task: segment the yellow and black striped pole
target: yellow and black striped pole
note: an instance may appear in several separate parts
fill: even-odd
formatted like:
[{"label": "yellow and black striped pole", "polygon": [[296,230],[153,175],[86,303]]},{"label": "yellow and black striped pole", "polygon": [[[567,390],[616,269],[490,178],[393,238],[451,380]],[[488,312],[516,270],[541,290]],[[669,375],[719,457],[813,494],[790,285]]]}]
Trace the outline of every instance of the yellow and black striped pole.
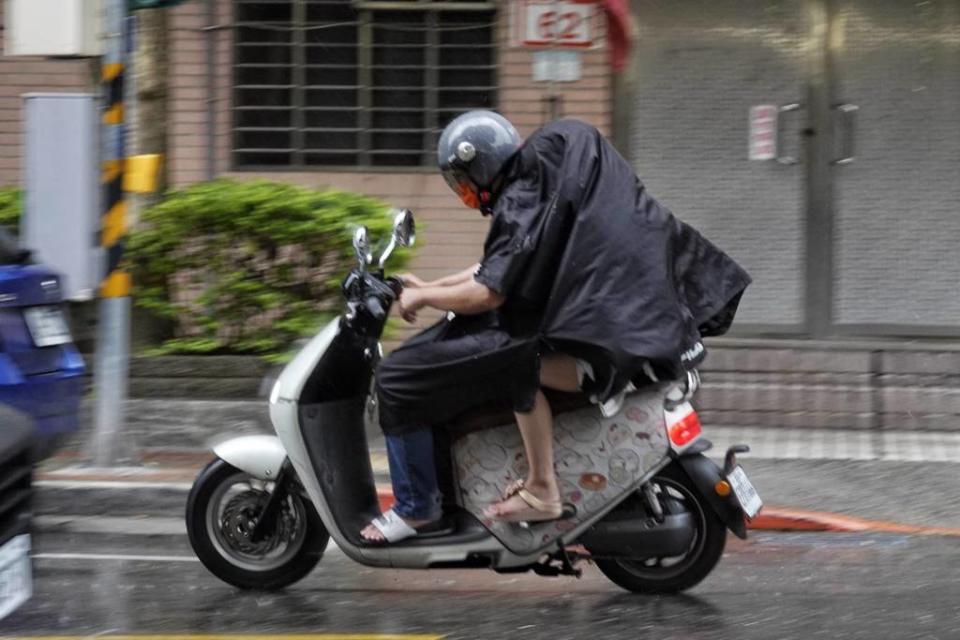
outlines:
[{"label": "yellow and black striped pole", "polygon": [[101,244],[106,258],[105,276],[101,284],[101,298],[128,297],[131,285],[130,275],[122,267],[123,250],[128,227],[127,201],[124,187],[125,157],[123,139],[125,135],[124,81],[125,77],[125,65],[123,61],[110,62],[105,60],[102,70],[103,94],[106,102],[102,120],[106,137],[105,142],[109,142],[115,154],[110,154],[110,149],[105,147],[106,156],[103,162],[102,177],[104,204],[102,222]]},{"label": "yellow and black striped pole", "polygon": [[123,250],[128,228],[128,213],[124,182],[126,170],[125,91],[125,70],[129,55],[127,33],[127,0],[106,0],[104,4],[104,51],[101,70],[102,96],[101,144],[103,200],[100,243],[103,250],[105,268],[100,288],[94,373],[95,414],[90,453],[94,465],[104,467],[116,464],[129,451],[123,432],[128,384],[130,345],[130,276],[123,268]]}]

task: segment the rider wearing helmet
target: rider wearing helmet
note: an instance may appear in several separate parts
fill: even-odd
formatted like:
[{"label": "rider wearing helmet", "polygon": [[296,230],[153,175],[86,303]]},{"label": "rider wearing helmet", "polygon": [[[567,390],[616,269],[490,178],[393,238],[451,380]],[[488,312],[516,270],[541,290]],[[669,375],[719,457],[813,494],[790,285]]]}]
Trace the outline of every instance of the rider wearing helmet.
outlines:
[{"label": "rider wearing helmet", "polygon": [[[398,304],[402,316],[411,323],[424,305],[453,313],[405,343],[382,361],[375,376],[381,426],[385,433],[395,500],[393,507],[363,530],[363,537],[370,541],[396,541],[413,535],[437,529],[441,514],[441,500],[434,461],[432,427],[470,408],[485,405],[509,405],[530,413],[540,384],[536,341],[513,338],[494,312],[506,302],[497,283],[503,272],[492,233],[485,247],[484,260],[461,272],[427,284],[412,275],[403,276],[405,287]],[[472,111],[455,118],[442,133],[438,146],[438,165],[445,180],[466,205],[489,215],[508,168],[521,147],[521,138],[511,123],[499,114],[488,111]],[[549,518],[559,515],[558,493],[550,453],[547,491],[540,490],[550,508]],[[540,365],[546,372],[558,367],[558,358],[551,358]],[[540,442],[537,451],[530,452],[538,470],[547,466],[536,458],[544,446]],[[538,490],[538,482],[532,482],[532,490]],[[553,376],[563,379],[562,371]]]},{"label": "rider wearing helmet", "polygon": [[456,118],[444,130],[438,143],[438,165],[446,182],[468,207],[481,210],[484,215],[489,215],[493,195],[502,180],[503,169],[519,149],[521,140],[516,130],[508,120],[495,112],[485,111],[471,111]]},{"label": "rider wearing helmet", "polygon": [[562,515],[552,458],[552,418],[541,385],[568,391],[582,390],[602,407],[615,409],[626,388],[679,378],[706,356],[700,337],[723,334],[732,323],[741,295],[751,279],[735,262],[651,197],[630,165],[594,127],[571,119],[547,124],[523,142],[508,120],[490,111],[470,111],[453,120],[440,135],[437,163],[446,181],[466,205],[492,217],[481,262],[459,273],[427,284],[409,274],[397,306],[405,319],[412,322],[423,306],[448,311],[447,317],[405,343],[382,361],[375,375],[381,422],[386,438],[396,505],[363,530],[365,540],[393,542],[439,526],[442,511],[430,429],[473,407],[511,405],[523,436],[529,471],[525,482],[510,486],[503,500],[487,509],[487,517],[510,521],[550,520]]}]

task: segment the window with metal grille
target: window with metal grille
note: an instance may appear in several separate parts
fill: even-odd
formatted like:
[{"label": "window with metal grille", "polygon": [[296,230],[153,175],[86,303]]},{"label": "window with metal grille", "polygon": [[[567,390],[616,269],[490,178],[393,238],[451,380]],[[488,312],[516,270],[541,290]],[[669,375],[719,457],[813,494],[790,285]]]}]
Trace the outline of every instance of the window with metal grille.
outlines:
[{"label": "window with metal grille", "polygon": [[236,16],[233,151],[234,166],[240,169],[332,167],[411,167],[434,164],[438,134],[454,116],[470,108],[494,108],[497,100],[495,3],[458,0],[235,0]]}]

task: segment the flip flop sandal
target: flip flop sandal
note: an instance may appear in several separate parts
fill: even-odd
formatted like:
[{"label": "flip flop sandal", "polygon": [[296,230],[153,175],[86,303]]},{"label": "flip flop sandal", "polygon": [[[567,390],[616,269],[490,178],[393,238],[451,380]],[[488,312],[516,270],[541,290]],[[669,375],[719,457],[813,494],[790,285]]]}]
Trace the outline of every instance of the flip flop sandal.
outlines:
[{"label": "flip flop sandal", "polygon": [[416,528],[409,526],[394,510],[390,509],[371,522],[385,537],[386,541],[363,540],[366,544],[371,545],[396,543],[409,538],[420,535],[424,537],[434,537],[452,533],[452,527],[442,519],[422,525]]},{"label": "flip flop sandal", "polygon": [[505,500],[515,495],[521,498],[536,513],[531,516],[529,512],[521,514],[511,514],[500,516],[488,516],[493,519],[502,522],[514,523],[535,522],[545,522],[559,519],[563,515],[564,509],[563,504],[559,502],[550,502],[541,500],[524,488],[522,480],[514,484],[508,489],[515,489]]},{"label": "flip flop sandal", "polygon": [[[384,537],[387,543],[394,543],[417,535],[417,530],[409,525],[391,508],[371,522]],[[381,541],[368,541],[366,542],[376,544]]]},{"label": "flip flop sandal", "polygon": [[521,478],[515,481],[506,487],[502,494],[501,499],[505,501],[510,498],[517,494],[520,490],[525,488],[525,480]]}]

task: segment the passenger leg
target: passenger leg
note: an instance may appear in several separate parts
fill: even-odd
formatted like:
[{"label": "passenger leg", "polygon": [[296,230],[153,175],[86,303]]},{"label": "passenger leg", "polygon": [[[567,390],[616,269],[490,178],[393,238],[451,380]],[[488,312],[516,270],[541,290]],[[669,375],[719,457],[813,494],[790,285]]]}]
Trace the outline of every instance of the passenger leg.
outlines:
[{"label": "passenger leg", "polygon": [[[536,521],[556,518],[560,515],[556,506],[561,499],[554,467],[553,442],[553,420],[551,408],[542,391],[538,391],[532,411],[526,413],[516,412],[515,417],[522,436],[529,471],[522,484],[527,495],[516,492],[502,501],[489,506],[484,512],[487,517],[510,521]],[[563,354],[549,354],[541,358],[540,382],[543,386],[562,391],[578,391],[579,387],[576,359]]]}]

